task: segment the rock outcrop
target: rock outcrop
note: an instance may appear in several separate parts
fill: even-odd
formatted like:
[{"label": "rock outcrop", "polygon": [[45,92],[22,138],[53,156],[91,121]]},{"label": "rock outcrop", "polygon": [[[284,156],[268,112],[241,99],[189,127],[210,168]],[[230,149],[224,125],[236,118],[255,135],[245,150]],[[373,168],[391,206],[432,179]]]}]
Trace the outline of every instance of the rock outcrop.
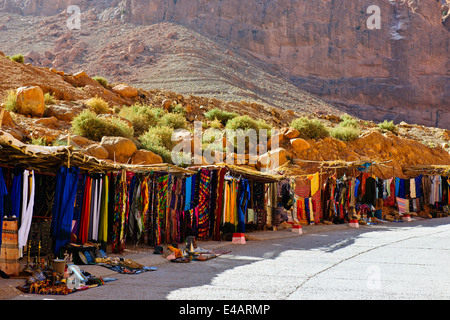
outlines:
[{"label": "rock outcrop", "polygon": [[[384,1],[374,4],[379,7],[380,19],[379,30],[367,27],[376,12],[367,9],[375,3],[368,0],[346,1],[273,0],[261,1],[235,0],[226,1],[210,0],[175,1],[171,0],[154,0],[149,4],[147,0],[128,0],[107,2],[99,0],[79,1],[82,21],[86,25],[93,21],[129,23],[137,25],[154,25],[161,22],[173,22],[206,34],[220,42],[250,53],[264,63],[263,67],[273,73],[280,74],[300,87],[309,91],[359,117],[376,121],[387,119],[450,128],[449,41],[449,23],[448,4],[443,0],[398,0]],[[0,0],[0,10],[23,14],[71,16],[65,11],[72,1],[66,0],[39,1],[35,0]],[[108,67],[125,76],[119,67],[122,62],[153,64],[156,54],[147,54],[151,49],[130,35],[127,47],[122,48],[109,44],[111,50],[120,50],[123,61],[105,62],[103,68]],[[78,52],[73,52],[70,45],[73,36],[61,35],[57,44],[67,55],[67,60],[77,56],[82,62],[84,45],[80,43]],[[233,83],[252,89],[253,84],[245,80],[241,75],[234,78]],[[235,61],[224,59],[223,64],[239,69]],[[175,32],[171,32],[166,36],[174,41],[181,36]],[[54,57],[41,53],[41,60],[46,61]],[[106,52],[100,59],[108,58],[111,54]],[[209,61],[206,53],[201,58]],[[229,50],[229,57],[233,56],[233,50]]]},{"label": "rock outcrop", "polygon": [[43,90],[38,86],[27,86],[25,87],[21,87],[17,89],[17,93],[16,106],[17,112],[24,115],[30,115],[34,117],[42,117],[44,113],[45,109],[45,103]]}]

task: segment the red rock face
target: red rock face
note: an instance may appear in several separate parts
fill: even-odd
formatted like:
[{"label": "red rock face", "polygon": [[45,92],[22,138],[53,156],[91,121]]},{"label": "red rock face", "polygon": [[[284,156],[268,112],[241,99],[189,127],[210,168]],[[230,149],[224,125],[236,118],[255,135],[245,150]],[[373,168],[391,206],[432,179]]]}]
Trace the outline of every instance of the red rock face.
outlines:
[{"label": "red rock face", "polygon": [[[103,4],[99,1],[78,1],[83,11],[96,7],[99,16],[103,19],[117,19],[136,24],[148,25],[163,21],[176,22],[207,34],[213,38],[226,41],[247,51],[267,63],[275,65],[289,79],[299,87],[307,90],[357,116],[378,121],[386,119],[450,128],[450,76],[449,49],[450,35],[449,18],[443,20],[443,11],[448,15],[448,4],[443,6],[442,0],[357,0],[353,1],[337,0],[316,1],[304,0],[224,0],[124,0]],[[60,12],[74,1],[68,0],[40,1],[0,0],[0,9],[10,7],[17,11],[19,1],[23,3],[22,13],[55,14]],[[374,12],[367,9],[372,5],[378,6],[380,15],[379,29],[369,29],[367,23],[374,18]]]}]

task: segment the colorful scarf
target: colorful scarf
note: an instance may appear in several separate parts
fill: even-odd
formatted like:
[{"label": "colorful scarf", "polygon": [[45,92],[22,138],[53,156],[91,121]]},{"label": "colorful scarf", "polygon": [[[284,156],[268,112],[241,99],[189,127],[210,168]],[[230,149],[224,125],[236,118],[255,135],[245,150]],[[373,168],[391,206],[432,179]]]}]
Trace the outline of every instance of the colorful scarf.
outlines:
[{"label": "colorful scarf", "polygon": [[208,234],[209,226],[209,207],[210,185],[210,179],[209,170],[203,168],[200,173],[199,194],[199,202],[197,207],[198,213],[198,239],[206,239]]}]

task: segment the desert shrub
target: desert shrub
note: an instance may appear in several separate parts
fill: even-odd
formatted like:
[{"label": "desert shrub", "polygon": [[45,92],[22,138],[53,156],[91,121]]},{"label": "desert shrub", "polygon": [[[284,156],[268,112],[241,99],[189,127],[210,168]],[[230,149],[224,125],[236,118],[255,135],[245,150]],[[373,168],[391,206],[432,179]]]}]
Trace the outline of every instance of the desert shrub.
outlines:
[{"label": "desert shrub", "polygon": [[171,111],[173,113],[179,114],[183,116],[185,116],[185,114],[186,112],[184,107],[180,104],[177,104],[172,106]]},{"label": "desert shrub", "polygon": [[151,110],[151,112],[157,120],[161,119],[167,112],[162,108],[157,107],[153,107]]},{"label": "desert shrub", "polygon": [[319,120],[315,119],[309,119],[305,117],[299,117],[301,118],[294,119],[291,123],[291,127],[294,128],[300,132],[300,137],[307,139],[318,139],[323,138],[329,136],[329,131],[327,127]]},{"label": "desert shrub", "polygon": [[133,128],[130,128],[126,122],[115,117],[107,118],[101,118],[95,113],[89,110],[85,110],[75,117],[72,122],[72,130],[74,133],[95,141],[100,141],[103,136],[119,136],[128,138],[132,138],[134,134]]},{"label": "desert shrub", "polygon": [[38,137],[40,138],[32,138],[31,140],[31,144],[34,145],[42,146],[46,146],[46,142],[44,138],[42,137]]},{"label": "desert shrub", "polygon": [[136,104],[129,107],[123,107],[120,111],[118,115],[128,120],[132,123],[136,136],[139,136],[146,132],[151,126],[155,126],[157,122],[157,119],[150,107],[143,105]]},{"label": "desert shrub", "polygon": [[349,141],[354,140],[358,138],[360,134],[360,130],[350,125],[346,126],[338,126],[331,130],[331,136],[336,139],[344,141]]},{"label": "desert shrub", "polygon": [[170,127],[174,129],[185,129],[187,126],[187,122],[184,116],[180,114],[176,113],[165,113],[158,121],[158,125],[161,126],[165,126]]},{"label": "desert shrub", "polygon": [[147,150],[151,151],[161,156],[165,163],[172,163],[171,155],[173,147],[175,146],[175,142],[172,139],[172,135],[174,131],[173,127],[165,126],[159,126],[155,127],[152,127],[138,138],[141,143],[143,148]]},{"label": "desert shrub", "polygon": [[227,129],[238,130],[236,129],[241,129],[245,131],[252,129],[256,131],[258,131],[260,125],[257,120],[254,119],[246,115],[242,115],[244,116],[238,116],[231,119],[227,121],[226,127]]},{"label": "desert shrub", "polygon": [[230,112],[216,108],[214,108],[205,113],[205,117],[209,120],[213,120],[217,119],[219,121],[225,126],[229,120],[230,120],[239,116],[237,113]]},{"label": "desert shrub", "polygon": [[3,103],[5,107],[5,109],[12,112],[16,112],[16,107],[17,95],[16,91],[12,90],[10,90],[5,98],[4,97]]},{"label": "desert shrub", "polygon": [[48,105],[53,105],[55,102],[54,94],[49,93],[45,93],[44,96],[45,104]]},{"label": "desert shrub", "polygon": [[390,131],[394,133],[397,131],[397,127],[394,123],[393,121],[384,120],[383,122],[378,124],[379,129],[385,132],[388,131]]},{"label": "desert shrub", "polygon": [[106,88],[107,88],[108,84],[108,82],[106,78],[99,76],[94,76],[93,79],[99,83],[101,85]]},{"label": "desert shrub", "polygon": [[105,114],[109,113],[109,104],[101,98],[100,99],[97,95],[96,97],[89,99],[86,103],[88,106],[90,111],[91,111],[97,114]]},{"label": "desert shrub", "polygon": [[21,54],[17,54],[11,57],[9,57],[11,61],[14,61],[20,63],[24,63],[24,56]]},{"label": "desert shrub", "polygon": [[209,128],[216,129],[221,129],[222,127],[222,123],[217,119],[215,119],[211,121],[208,124]]},{"label": "desert shrub", "polygon": [[348,127],[359,128],[358,120],[348,115],[345,115],[341,117],[341,121],[339,125],[342,127]]},{"label": "desert shrub", "polygon": [[[273,128],[262,119],[256,120],[246,115],[242,116],[238,116],[232,119],[227,122],[226,129],[237,130],[242,129],[244,134],[246,134],[248,130],[254,130],[259,135],[261,129],[265,129],[267,133],[267,138],[271,137],[271,128]],[[227,136],[229,139],[229,141],[233,143],[236,148],[238,141],[239,135],[240,137],[240,132],[238,131],[233,132],[227,131]],[[250,140],[248,136],[245,137],[246,149],[248,146],[249,140]],[[261,137],[258,136],[258,142]]]},{"label": "desert shrub", "polygon": [[67,141],[65,140],[60,140],[56,139],[52,142],[52,146],[67,146]]}]

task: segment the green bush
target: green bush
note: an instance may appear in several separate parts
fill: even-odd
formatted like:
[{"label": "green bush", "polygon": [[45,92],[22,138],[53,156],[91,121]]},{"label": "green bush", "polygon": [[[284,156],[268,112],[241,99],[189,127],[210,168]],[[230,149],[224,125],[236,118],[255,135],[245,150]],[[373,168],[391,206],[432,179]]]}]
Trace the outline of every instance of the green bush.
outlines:
[{"label": "green bush", "polygon": [[49,93],[45,93],[44,96],[45,104],[48,105],[53,105],[55,102],[54,94]]},{"label": "green bush", "polygon": [[383,122],[378,124],[379,129],[383,131],[383,132],[390,131],[394,133],[397,132],[397,127],[394,123],[393,121],[384,120]]},{"label": "green bush", "polygon": [[220,121],[224,126],[226,125],[228,121],[239,116],[237,113],[230,112],[218,109],[219,108],[214,108],[205,113],[205,117],[209,120],[211,120],[211,121],[216,119]]},{"label": "green bush", "polygon": [[344,141],[351,141],[357,139],[361,133],[359,129],[352,126],[336,126],[331,132],[331,136],[336,139]]},{"label": "green bush", "polygon": [[180,104],[176,104],[171,107],[171,112],[174,113],[181,114],[179,115],[185,116],[186,112],[184,107]]},{"label": "green bush", "polygon": [[86,103],[88,106],[90,111],[91,111],[97,114],[106,114],[110,113],[109,106],[109,104],[101,98],[100,99],[97,95],[96,97],[89,99]]},{"label": "green bush", "polygon": [[187,122],[184,116],[180,114],[176,113],[165,113],[158,121],[158,125],[161,126],[166,126],[175,129],[185,129],[187,126]]},{"label": "green bush", "polygon": [[107,78],[106,80],[104,77],[98,76],[94,76],[93,79],[99,83],[101,85],[106,88],[107,88],[108,84]]},{"label": "green bush", "polygon": [[215,120],[209,121],[208,126],[209,128],[216,129],[221,129],[222,127],[222,123],[217,119],[213,119]]},{"label": "green bush", "polygon": [[12,90],[10,90],[7,95],[3,101],[3,103],[5,107],[5,109],[11,112],[16,112],[16,107],[17,95],[16,91]]},{"label": "green bush", "polygon": [[348,127],[359,128],[359,124],[357,120],[357,119],[354,118],[348,115],[345,115],[341,117],[341,121],[339,125],[342,127]]},{"label": "green bush", "polygon": [[[265,129],[267,134],[267,138],[270,138],[271,132],[272,127],[263,120],[262,119],[256,120],[246,115],[238,116],[232,119],[227,122],[226,129],[237,130],[241,129],[245,135],[249,130],[254,130],[259,135],[261,129]],[[227,131],[227,136],[229,139],[229,141],[233,143],[236,148],[237,146],[238,140],[240,136],[240,132],[231,132]],[[246,134],[245,138],[245,142],[246,148],[248,148],[250,139]],[[262,137],[258,137],[258,141],[261,142],[260,139]]]},{"label": "green bush", "polygon": [[291,123],[291,127],[299,131],[300,133],[300,137],[306,139],[320,139],[329,136],[329,131],[327,127],[319,120],[315,119],[309,119],[305,117],[294,119]]},{"label": "green bush", "polygon": [[11,61],[16,61],[14,62],[22,63],[23,65],[24,61],[24,56],[21,54],[17,54],[11,57],[9,57]]},{"label": "green bush", "polygon": [[155,126],[157,122],[157,118],[150,107],[143,105],[136,104],[129,107],[123,107],[118,114],[119,116],[128,120],[132,123],[134,130],[136,136],[139,136],[146,132],[151,126]]},{"label": "green bush", "polygon": [[151,110],[152,113],[158,121],[160,119],[167,113],[163,108],[158,107],[153,107]]},{"label": "green bush", "polygon": [[257,120],[254,119],[246,115],[242,115],[244,116],[238,116],[231,119],[227,122],[226,127],[227,129],[238,130],[236,129],[241,129],[245,131],[252,129],[258,132],[260,125]]},{"label": "green bush", "polygon": [[89,110],[85,110],[75,117],[72,122],[72,130],[74,133],[95,141],[100,141],[103,136],[118,136],[125,137],[131,139],[134,134],[133,128],[130,128],[126,122],[115,117],[107,118],[101,118],[95,113]]},{"label": "green bush", "polygon": [[42,146],[46,146],[46,142],[43,137],[38,137],[40,138],[32,138],[31,140],[31,144],[34,145]]},{"label": "green bush", "polygon": [[174,131],[173,127],[163,126],[158,126],[156,127],[152,127],[146,132],[139,137],[139,141],[140,141],[144,149],[151,151],[161,156],[165,163],[172,163],[171,154],[176,142],[172,141],[172,135]]}]

